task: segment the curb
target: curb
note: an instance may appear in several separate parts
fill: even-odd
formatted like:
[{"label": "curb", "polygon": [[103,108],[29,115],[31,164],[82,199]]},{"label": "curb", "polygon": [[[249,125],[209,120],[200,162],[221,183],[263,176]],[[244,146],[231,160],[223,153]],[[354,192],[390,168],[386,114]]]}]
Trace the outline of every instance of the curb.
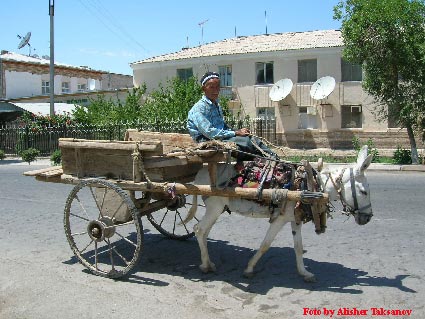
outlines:
[{"label": "curb", "polygon": [[[388,164],[372,163],[368,169],[368,171],[394,171],[415,172],[425,172],[425,165],[400,165]],[[7,158],[0,161],[0,166],[5,165],[18,165],[31,167],[32,166],[52,166],[52,163],[49,158],[40,158],[29,164],[23,161],[19,158]],[[333,166],[350,165],[352,164],[334,163],[324,163],[328,166],[332,167]],[[310,163],[315,165],[318,163]]]}]

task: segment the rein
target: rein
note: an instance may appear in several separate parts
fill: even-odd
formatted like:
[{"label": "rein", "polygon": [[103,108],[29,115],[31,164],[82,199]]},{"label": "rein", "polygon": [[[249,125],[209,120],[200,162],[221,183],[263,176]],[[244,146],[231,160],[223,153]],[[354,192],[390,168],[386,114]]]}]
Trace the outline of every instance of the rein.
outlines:
[{"label": "rein", "polygon": [[[342,179],[345,172],[346,168],[343,168],[341,172],[334,181],[331,173],[329,172],[327,175],[328,178],[323,186],[324,189],[328,180],[330,180],[335,188],[337,192],[339,198],[343,207],[343,210],[345,213],[362,215],[373,216],[373,213],[367,213],[363,210],[370,208],[372,204],[369,204],[359,208],[358,204],[357,195],[355,189],[354,169],[350,167],[350,183],[352,195],[354,203],[354,207],[350,206],[347,201],[343,195],[342,190]],[[339,186],[336,185],[339,184]]]}]

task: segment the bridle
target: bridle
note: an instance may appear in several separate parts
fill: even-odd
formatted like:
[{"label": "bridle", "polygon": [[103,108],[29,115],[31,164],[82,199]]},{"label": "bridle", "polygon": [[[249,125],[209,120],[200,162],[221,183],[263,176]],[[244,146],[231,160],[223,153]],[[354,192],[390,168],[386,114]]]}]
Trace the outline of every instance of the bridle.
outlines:
[{"label": "bridle", "polygon": [[342,191],[342,185],[343,187],[342,181],[346,168],[343,168],[340,174],[334,179],[331,173],[327,173],[327,179],[325,183],[322,188],[324,189],[329,179],[331,181],[337,192],[339,198],[343,207],[343,211],[348,214],[351,214],[355,216],[364,216],[369,218],[369,219],[373,216],[373,212],[365,212],[365,210],[371,208],[371,204],[366,205],[361,207],[359,207],[356,193],[355,188],[354,169],[350,167],[350,183],[353,200],[354,201],[353,206],[349,205]]}]

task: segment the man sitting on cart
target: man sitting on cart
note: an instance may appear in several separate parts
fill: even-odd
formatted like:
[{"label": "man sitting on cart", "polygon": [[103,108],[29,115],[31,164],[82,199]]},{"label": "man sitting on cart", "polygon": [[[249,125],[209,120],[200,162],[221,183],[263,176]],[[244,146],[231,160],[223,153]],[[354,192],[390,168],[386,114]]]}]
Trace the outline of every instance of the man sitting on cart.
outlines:
[{"label": "man sitting on cart", "polygon": [[256,155],[262,156],[266,155],[273,158],[278,159],[277,155],[270,150],[259,138],[251,136],[249,128],[242,128],[235,131],[228,127],[224,120],[223,112],[218,100],[220,89],[220,81],[219,74],[214,72],[206,72],[201,79],[202,89],[204,93],[202,97],[191,109],[188,115],[187,126],[189,133],[194,141],[199,143],[214,139],[223,141],[234,142],[240,151],[236,156],[238,160],[251,160]]}]

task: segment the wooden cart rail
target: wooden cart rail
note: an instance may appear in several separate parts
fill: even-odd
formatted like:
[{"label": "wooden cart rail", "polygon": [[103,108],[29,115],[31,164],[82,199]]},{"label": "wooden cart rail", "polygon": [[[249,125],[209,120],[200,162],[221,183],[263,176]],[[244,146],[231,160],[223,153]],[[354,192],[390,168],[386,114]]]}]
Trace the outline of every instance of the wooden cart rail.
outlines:
[{"label": "wooden cart rail", "polygon": [[[171,190],[178,194],[195,195],[232,197],[254,200],[258,199],[257,189],[253,188],[232,187],[220,188],[209,185],[196,185],[184,183],[137,182],[117,180],[108,180],[115,184],[123,190],[140,191],[165,194]],[[49,168],[25,172],[24,175],[29,176],[34,176],[37,180],[51,182],[56,182],[76,185],[80,183],[82,179],[69,175],[63,173],[60,166],[57,166]],[[282,193],[288,200],[293,201],[308,200],[307,196],[312,193],[308,193],[301,191],[294,191],[270,189],[264,189],[262,192],[262,200],[269,202],[276,193]],[[328,202],[328,194],[324,193],[313,193],[318,201],[323,202]]]}]

